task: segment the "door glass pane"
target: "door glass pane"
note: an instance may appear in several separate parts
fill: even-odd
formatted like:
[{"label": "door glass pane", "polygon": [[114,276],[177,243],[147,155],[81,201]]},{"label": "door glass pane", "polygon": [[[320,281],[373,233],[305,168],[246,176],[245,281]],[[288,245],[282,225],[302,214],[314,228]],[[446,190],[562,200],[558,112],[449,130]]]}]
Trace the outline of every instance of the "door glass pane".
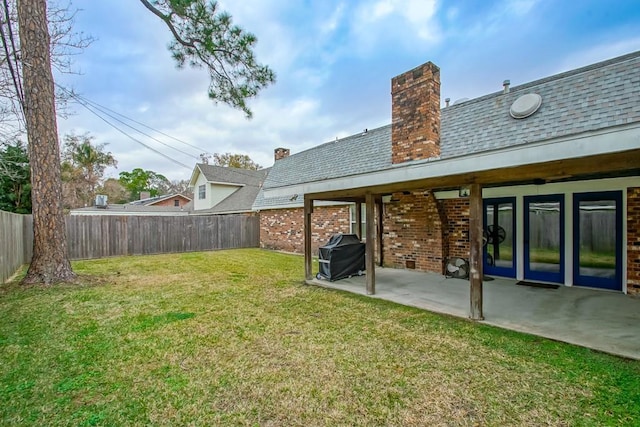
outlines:
[{"label": "door glass pane", "polygon": [[616,270],[616,200],[601,200],[599,201],[580,201],[579,206],[579,275],[586,276],[615,278]]},{"label": "door glass pane", "polygon": [[553,202],[531,202],[528,207],[529,223],[529,269],[533,271],[560,273],[561,269],[561,234],[561,207],[560,202],[555,201]]},{"label": "door glass pane", "polygon": [[486,261],[487,265],[504,268],[513,268],[513,204],[509,202],[508,203],[488,204],[487,206],[485,231],[487,235],[487,257]]}]

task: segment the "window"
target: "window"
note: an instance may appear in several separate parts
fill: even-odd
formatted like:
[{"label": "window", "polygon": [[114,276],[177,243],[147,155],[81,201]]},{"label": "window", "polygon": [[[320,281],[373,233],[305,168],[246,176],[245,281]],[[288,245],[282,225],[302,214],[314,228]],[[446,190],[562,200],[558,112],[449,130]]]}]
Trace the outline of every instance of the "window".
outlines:
[{"label": "window", "polygon": [[[361,217],[360,236],[363,241],[366,235],[366,206],[363,202],[361,205]],[[357,231],[356,225],[356,204],[350,206],[350,232],[355,235]]]},{"label": "window", "polygon": [[199,199],[205,199],[206,197],[206,186],[205,184],[198,186]]},{"label": "window", "polygon": [[174,201],[174,205],[175,207],[179,207],[180,205],[180,201],[179,199],[175,199]]}]

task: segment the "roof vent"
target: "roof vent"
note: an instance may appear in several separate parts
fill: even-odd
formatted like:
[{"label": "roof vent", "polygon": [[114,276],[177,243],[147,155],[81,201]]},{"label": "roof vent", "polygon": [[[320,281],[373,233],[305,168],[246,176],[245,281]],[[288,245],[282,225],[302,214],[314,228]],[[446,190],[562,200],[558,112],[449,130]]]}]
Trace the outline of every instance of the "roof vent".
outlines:
[{"label": "roof vent", "polygon": [[521,96],[515,100],[511,106],[510,111],[510,115],[514,118],[518,119],[522,119],[530,116],[536,112],[541,105],[542,101],[542,97],[538,94],[534,93],[529,93]]},{"label": "roof vent", "polygon": [[469,98],[461,98],[457,100],[452,104],[455,105],[465,102],[469,100]]}]

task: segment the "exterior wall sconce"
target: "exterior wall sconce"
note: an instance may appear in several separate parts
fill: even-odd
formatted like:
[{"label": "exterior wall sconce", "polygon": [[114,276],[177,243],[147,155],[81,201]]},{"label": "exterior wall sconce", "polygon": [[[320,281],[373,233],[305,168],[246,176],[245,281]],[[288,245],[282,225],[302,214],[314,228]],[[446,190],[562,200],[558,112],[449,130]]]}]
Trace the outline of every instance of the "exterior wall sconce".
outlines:
[{"label": "exterior wall sconce", "polygon": [[469,197],[470,193],[470,188],[468,187],[461,187],[459,190],[459,197],[464,198]]}]

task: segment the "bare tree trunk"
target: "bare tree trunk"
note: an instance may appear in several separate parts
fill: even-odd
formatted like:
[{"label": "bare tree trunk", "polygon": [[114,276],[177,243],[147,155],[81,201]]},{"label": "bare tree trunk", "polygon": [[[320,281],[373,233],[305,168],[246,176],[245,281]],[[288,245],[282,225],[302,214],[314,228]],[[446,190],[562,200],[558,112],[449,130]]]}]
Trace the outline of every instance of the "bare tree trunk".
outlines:
[{"label": "bare tree trunk", "polygon": [[65,224],[61,201],[60,159],[54,98],[54,83],[51,69],[50,40],[47,23],[46,0],[18,0],[17,7],[23,69],[24,101],[24,108],[29,148],[31,171],[34,236],[33,259],[23,283],[37,283],[50,284],[73,280],[75,276],[67,256]]}]

